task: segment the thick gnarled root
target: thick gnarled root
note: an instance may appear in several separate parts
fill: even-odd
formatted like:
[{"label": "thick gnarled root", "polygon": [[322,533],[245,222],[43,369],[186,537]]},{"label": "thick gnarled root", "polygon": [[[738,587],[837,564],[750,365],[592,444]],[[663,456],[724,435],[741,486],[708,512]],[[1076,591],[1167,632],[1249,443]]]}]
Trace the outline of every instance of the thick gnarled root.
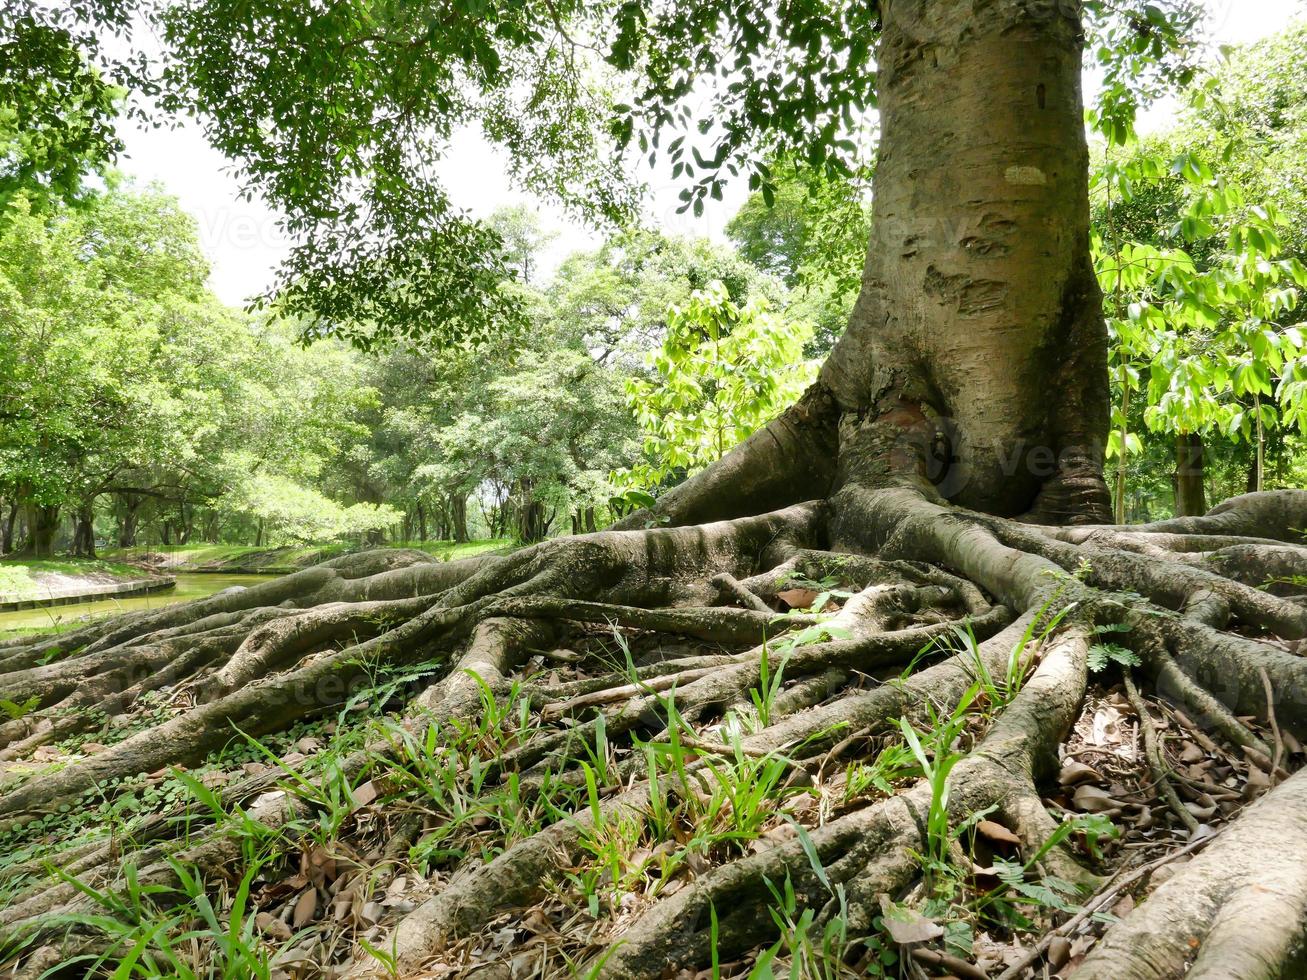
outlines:
[{"label": "thick gnarled root", "polygon": [[1297,976],[1304,967],[1303,942],[1307,913],[1307,773],[1299,773],[1266,795],[1207,848],[1162,885],[1134,913],[1110,929],[1075,975],[1090,980],[1156,980],[1180,976],[1209,979]]}]

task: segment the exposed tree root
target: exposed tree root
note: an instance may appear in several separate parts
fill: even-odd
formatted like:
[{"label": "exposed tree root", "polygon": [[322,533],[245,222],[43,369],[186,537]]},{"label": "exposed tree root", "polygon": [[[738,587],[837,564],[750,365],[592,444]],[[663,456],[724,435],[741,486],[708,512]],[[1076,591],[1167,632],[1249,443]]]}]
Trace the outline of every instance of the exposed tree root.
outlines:
[{"label": "exposed tree root", "polygon": [[[829,823],[808,836],[827,880],[821,879],[801,838],[725,865],[650,909],[606,955],[599,976],[635,979],[657,975],[668,965],[674,969],[707,961],[711,951],[711,905],[716,911],[716,941],[719,953],[729,957],[766,939],[771,923],[756,914],[769,898],[766,882],[789,879],[803,903],[830,911],[834,885],[843,886],[851,906],[861,912],[850,924],[855,930],[869,928],[877,894],[899,892],[920,870],[909,849],[928,852],[924,817],[932,804],[929,785],[924,784]],[[1086,643],[1073,636],[1058,646],[986,738],[954,771],[949,805],[952,817],[960,819],[980,810],[997,808],[1010,818],[1020,811],[1013,804],[1020,795],[1034,795],[1033,776],[1074,718],[1084,691]],[[1049,827],[1022,822],[1014,829],[1036,848],[1046,838]]]},{"label": "exposed tree root", "polygon": [[1124,674],[1124,681],[1128,697],[1138,719],[1145,751],[1155,784],[1168,805],[1187,827],[1192,835],[1199,833],[1199,824],[1196,818],[1185,808],[1172,783],[1157,742],[1157,733],[1144,701],[1127,669]]},{"label": "exposed tree root", "polygon": [[[483,861],[464,860],[373,947],[392,950],[402,971],[415,971],[484,931],[489,922],[555,896],[615,828],[640,835],[653,814],[730,788],[730,766],[780,766],[774,808],[799,791],[821,799],[814,815],[788,818],[807,829],[710,846],[689,877],[651,886],[631,910],[597,922],[569,955],[606,977],[646,977],[751,955],[774,940],[772,887],[785,880],[818,929],[838,921],[851,937],[875,933],[884,901],[911,901],[939,872],[917,854],[980,869],[969,838],[935,839],[928,813],[942,802],[928,781],[901,777],[885,790],[834,801],[829,791],[901,735],[899,719],[925,729],[960,710],[964,721],[954,752],[946,804],[949,826],[969,826],[985,812],[991,836],[1032,861],[1026,872],[1098,889],[1102,869],[1059,840],[1066,834],[1045,796],[1058,772],[1057,745],[1083,709],[1092,647],[1109,639],[1133,650],[1141,676],[1276,780],[1285,739],[1307,735],[1307,666],[1286,643],[1307,636],[1307,613],[1294,588],[1306,555],[1293,530],[1307,525],[1307,494],[1248,495],[1199,518],[1137,528],[1037,528],[950,508],[910,489],[871,490],[849,482],[831,501],[711,524],[617,531],[549,542],[510,556],[442,564],[411,553],[361,555],[200,602],[0,646],[0,682],[10,699],[35,698],[36,710],[0,726],[0,831],[145,775],[197,764],[240,735],[265,736],[329,711],[388,677],[405,716],[332,771],[385,786],[433,734],[469,731],[499,702],[513,701],[526,728],[477,766],[486,785],[513,786],[518,807],[533,809],[565,790],[568,808]],[[1104,938],[1081,969],[1085,976],[1275,976],[1293,956],[1307,905],[1307,827],[1301,827],[1303,777],[1290,777]],[[89,940],[50,928],[56,916],[95,908],[70,882],[47,879],[37,859],[0,871],[13,896],[0,915],[0,939],[31,941],[28,970]],[[136,828],[130,848],[142,882],[176,887],[175,861],[218,875],[243,860],[236,836],[223,832],[195,841],[162,813]],[[1179,793],[1230,793],[1171,767],[1152,728],[1144,693],[1127,671],[1126,686],[1158,789],[1191,833],[1199,827]],[[274,792],[275,770],[228,787],[223,797],[265,828],[302,825],[321,804],[302,794]],[[169,709],[157,724],[45,771],[38,754],[132,718],[142,700],[167,696]],[[81,842],[57,856],[65,875],[113,887],[124,842]],[[376,882],[394,879],[394,864],[424,831],[402,811],[380,854]],[[917,947],[915,968],[979,970],[946,948]],[[686,759],[655,779],[645,745],[678,746]],[[692,487],[659,511],[677,522],[706,508]],[[786,610],[798,595],[835,595],[831,609]],[[749,491],[784,504],[779,483]],[[1246,719],[1272,722],[1272,745]],[[378,965],[364,955],[353,966],[363,976]],[[1258,922],[1257,942],[1233,939]]]},{"label": "exposed tree root", "polygon": [[1182,976],[1207,980],[1298,975],[1301,964],[1303,923],[1307,921],[1307,775],[1300,773],[1272,791],[1170,880],[1166,881],[1138,910],[1110,930],[1076,974],[1092,980],[1133,980]]}]

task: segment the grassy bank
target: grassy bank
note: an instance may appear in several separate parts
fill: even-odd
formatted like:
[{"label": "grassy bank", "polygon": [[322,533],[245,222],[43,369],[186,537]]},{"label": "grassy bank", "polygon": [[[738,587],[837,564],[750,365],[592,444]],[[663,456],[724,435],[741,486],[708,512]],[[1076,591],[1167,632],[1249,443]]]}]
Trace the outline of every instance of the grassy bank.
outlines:
[{"label": "grassy bank", "polygon": [[0,558],[0,595],[19,598],[35,597],[48,593],[48,589],[73,587],[80,583],[91,584],[102,584],[123,580],[141,579],[143,570],[123,562],[109,560]]},{"label": "grassy bank", "polygon": [[[277,574],[290,572],[361,549],[352,543],[333,542],[326,544],[293,545],[272,548],[240,545],[199,543],[180,546],[150,546],[104,550],[105,557],[113,561],[137,563],[171,571],[247,571]],[[396,542],[385,547],[421,549],[439,560],[456,560],[512,546],[509,539],[488,539],[460,544],[448,541]]]}]

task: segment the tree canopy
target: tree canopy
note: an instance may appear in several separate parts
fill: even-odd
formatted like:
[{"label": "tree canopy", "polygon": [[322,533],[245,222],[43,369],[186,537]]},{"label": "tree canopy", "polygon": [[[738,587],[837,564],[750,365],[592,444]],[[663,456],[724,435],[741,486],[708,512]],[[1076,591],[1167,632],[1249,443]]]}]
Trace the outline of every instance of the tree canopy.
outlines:
[{"label": "tree canopy", "polygon": [[[697,212],[737,176],[772,204],[784,175],[776,161],[790,159],[836,185],[866,167],[865,125],[876,98],[872,58],[880,12],[875,0],[852,4],[728,3],[706,0],[666,7],[637,0],[430,4],[352,0],[325,6],[304,2],[255,4],[226,0],[148,5],[125,0],[81,0],[68,6],[16,0],[0,82],[20,109],[5,143],[4,193],[41,188],[75,196],[83,174],[113,160],[120,148],[110,124],[120,94],[132,110],[159,123],[186,113],[199,118],[211,143],[232,160],[245,186],[282,212],[295,245],[268,297],[280,310],[303,316],[311,333],[333,333],[366,347],[386,339],[424,337],[445,343],[485,337],[523,314],[513,293],[502,288],[508,265],[496,230],[465,215],[432,168],[460,127],[473,126],[506,150],[517,182],[584,215],[625,224],[639,211],[639,186],[627,164],[644,157],[669,164],[685,205]],[[1103,125],[1128,131],[1138,101],[1164,80],[1185,79],[1198,8],[1189,0],[1095,2],[1084,5],[1108,82],[1098,113]],[[141,21],[160,36],[162,51],[145,50]]]}]

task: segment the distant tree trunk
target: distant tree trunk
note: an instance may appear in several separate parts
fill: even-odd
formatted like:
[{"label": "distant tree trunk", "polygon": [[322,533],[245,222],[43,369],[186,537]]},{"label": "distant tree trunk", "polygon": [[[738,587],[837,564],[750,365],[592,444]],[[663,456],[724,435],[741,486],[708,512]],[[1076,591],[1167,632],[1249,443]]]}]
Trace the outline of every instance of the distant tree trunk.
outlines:
[{"label": "distant tree trunk", "polygon": [[1204,448],[1201,434],[1194,433],[1181,433],[1176,436],[1175,505],[1175,516],[1200,516],[1207,513],[1205,488]]},{"label": "distant tree trunk", "polygon": [[144,498],[136,494],[125,493],[117,495],[121,509],[118,530],[118,545],[122,548],[135,547],[139,525],[139,512]]},{"label": "distant tree trunk", "polygon": [[179,505],[179,518],[177,536],[178,545],[185,545],[192,540],[194,533],[194,508],[183,501]]},{"label": "distant tree trunk", "polygon": [[466,543],[469,539],[466,506],[466,497],[455,493],[450,499],[450,510],[452,526],[453,540],[457,543]]},{"label": "distant tree trunk", "polygon": [[168,519],[162,519],[160,529],[160,541],[162,546],[171,546],[172,542],[172,522]]},{"label": "distant tree trunk", "polygon": [[544,504],[533,497],[533,481],[526,479],[518,481],[515,497],[515,537],[522,543],[532,543],[540,541],[547,537],[548,527]]},{"label": "distant tree trunk", "polygon": [[427,540],[427,521],[425,509],[421,500],[419,498],[416,508],[419,541],[424,542]]},{"label": "distant tree trunk", "polygon": [[517,539],[523,543],[534,543],[543,540],[547,533],[547,525],[545,517],[545,509],[543,504],[534,500],[526,500],[521,503],[517,510]]},{"label": "distant tree trunk", "polygon": [[264,521],[261,517],[257,523],[256,537],[254,543],[256,547],[260,547],[263,545],[264,533]]},{"label": "distant tree trunk", "polygon": [[590,506],[573,511],[570,515],[572,534],[592,533],[596,531],[597,527],[594,507]]},{"label": "distant tree trunk", "polygon": [[94,499],[81,504],[74,516],[74,530],[72,541],[71,551],[74,556],[92,559],[96,557],[94,534]]},{"label": "distant tree trunk", "polygon": [[28,538],[22,551],[36,558],[47,558],[53,555],[53,544],[59,528],[59,506],[28,505],[27,514],[27,526]]},{"label": "distant tree trunk", "polygon": [[1261,492],[1264,487],[1264,465],[1266,438],[1262,416],[1260,395],[1254,392],[1255,432],[1255,448],[1254,469],[1249,488],[1250,492]]},{"label": "distant tree trunk", "polygon": [[8,512],[3,525],[0,529],[0,554],[7,554],[13,551],[14,535],[20,509],[17,501],[9,501]]}]

